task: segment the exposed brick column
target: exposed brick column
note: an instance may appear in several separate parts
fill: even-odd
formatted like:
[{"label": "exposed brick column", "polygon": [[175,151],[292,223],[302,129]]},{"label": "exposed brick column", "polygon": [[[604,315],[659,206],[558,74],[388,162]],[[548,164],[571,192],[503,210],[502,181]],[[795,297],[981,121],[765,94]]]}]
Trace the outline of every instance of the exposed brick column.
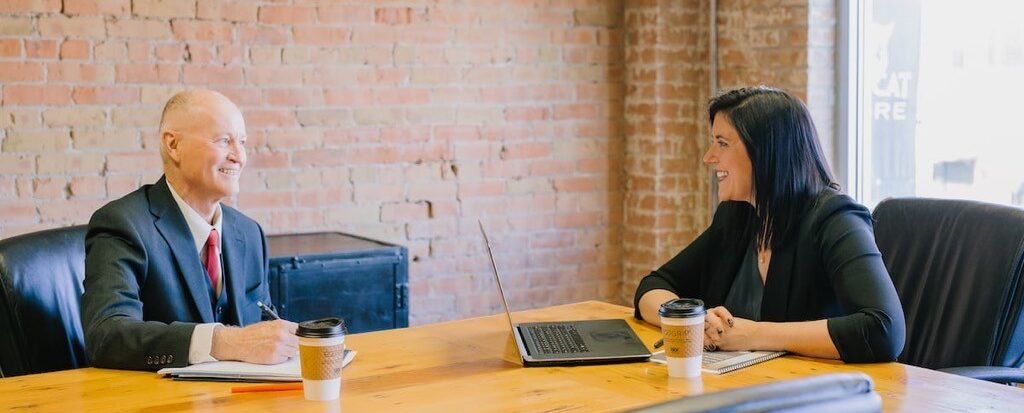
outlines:
[{"label": "exposed brick column", "polygon": [[706,171],[701,162],[707,134],[704,110],[708,95],[709,6],[707,1],[650,0],[627,2],[625,11],[626,51],[626,79],[625,114],[626,142],[623,247],[623,300],[630,302],[640,278],[670,258],[699,234],[708,225],[709,183]]},{"label": "exposed brick column", "polygon": [[835,38],[836,8],[834,0],[801,0],[795,1],[758,0],[754,1],[719,1],[717,14],[719,58],[718,76],[720,91],[737,87],[764,84],[784,88],[808,103],[827,157],[831,158],[835,111]]}]

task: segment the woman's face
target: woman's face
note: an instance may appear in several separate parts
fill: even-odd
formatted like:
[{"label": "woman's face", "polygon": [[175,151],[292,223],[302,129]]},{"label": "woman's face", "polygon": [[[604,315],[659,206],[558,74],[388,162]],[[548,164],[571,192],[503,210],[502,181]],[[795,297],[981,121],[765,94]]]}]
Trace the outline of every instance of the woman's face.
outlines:
[{"label": "woman's face", "polygon": [[754,205],[752,175],[752,164],[745,146],[738,133],[729,120],[727,116],[720,112],[715,115],[712,125],[712,143],[703,157],[703,162],[711,167],[716,176],[719,185],[718,194],[720,201],[745,201]]}]

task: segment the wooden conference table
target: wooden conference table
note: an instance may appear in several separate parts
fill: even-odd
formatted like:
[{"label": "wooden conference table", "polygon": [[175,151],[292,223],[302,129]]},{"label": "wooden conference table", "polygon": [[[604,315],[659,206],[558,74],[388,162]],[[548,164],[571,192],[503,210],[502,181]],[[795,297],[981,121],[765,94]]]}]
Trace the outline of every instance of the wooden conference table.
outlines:
[{"label": "wooden conference table", "polygon": [[[328,402],[305,401],[301,391],[230,394],[233,383],[171,381],[150,373],[89,368],[0,379],[0,411],[51,411],[65,413],[83,411],[121,412],[134,411],[157,412],[215,410],[229,412],[270,411],[291,412],[449,412],[618,411],[694,394],[833,372],[863,372],[872,377],[886,412],[987,411],[1019,411],[1024,404],[1024,389],[994,384],[897,363],[849,365],[834,361],[788,356],[722,375],[705,374],[699,379],[668,379],[665,366],[648,362],[597,366],[545,368],[522,368],[513,362],[516,358],[507,323],[502,315],[348,336],[347,345],[359,352],[355,360],[344,371],[341,401]],[[633,320],[630,308],[593,301],[515,313],[516,321],[533,321],[594,318],[626,318],[649,347],[659,337],[659,330]]]}]

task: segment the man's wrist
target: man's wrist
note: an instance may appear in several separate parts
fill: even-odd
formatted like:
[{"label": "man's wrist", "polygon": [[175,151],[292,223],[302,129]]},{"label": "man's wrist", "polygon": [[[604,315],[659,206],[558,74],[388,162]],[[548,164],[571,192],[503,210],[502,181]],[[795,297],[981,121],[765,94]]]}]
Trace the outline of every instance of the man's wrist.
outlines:
[{"label": "man's wrist", "polygon": [[230,344],[230,338],[233,333],[234,328],[228,327],[221,325],[214,326],[210,355],[217,360],[234,360],[236,359],[232,353],[232,347]]}]

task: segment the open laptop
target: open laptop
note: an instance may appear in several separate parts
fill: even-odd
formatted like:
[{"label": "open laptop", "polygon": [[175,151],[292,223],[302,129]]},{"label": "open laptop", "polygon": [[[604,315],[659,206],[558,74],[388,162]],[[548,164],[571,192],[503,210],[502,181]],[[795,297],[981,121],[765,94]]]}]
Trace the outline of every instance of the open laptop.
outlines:
[{"label": "open laptop", "polygon": [[489,240],[481,222],[478,221],[502,301],[522,363],[525,367],[567,365],[601,364],[642,361],[648,360],[651,354],[625,321],[621,319],[518,323],[513,323]]}]

